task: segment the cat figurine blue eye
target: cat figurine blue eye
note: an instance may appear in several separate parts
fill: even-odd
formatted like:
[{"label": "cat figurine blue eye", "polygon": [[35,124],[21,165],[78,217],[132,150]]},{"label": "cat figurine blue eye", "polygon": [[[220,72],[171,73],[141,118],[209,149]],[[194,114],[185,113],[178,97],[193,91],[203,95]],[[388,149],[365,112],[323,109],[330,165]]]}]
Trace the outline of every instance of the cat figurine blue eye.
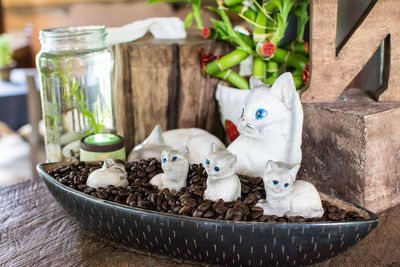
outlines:
[{"label": "cat figurine blue eye", "polygon": [[276,185],[279,183],[277,180],[273,180],[273,184]]},{"label": "cat figurine blue eye", "polygon": [[244,112],[244,108],[242,108],[242,113],[240,118],[243,118]]},{"label": "cat figurine blue eye", "polygon": [[286,189],[289,185],[289,183],[285,183],[284,186]]},{"label": "cat figurine blue eye", "polygon": [[259,120],[267,116],[268,114],[268,112],[264,109],[260,109],[262,108],[258,109],[257,110],[255,114],[255,118],[258,120]]},{"label": "cat figurine blue eye", "polygon": [[215,167],[214,169],[217,173],[218,171],[219,173],[220,169],[219,167]]},{"label": "cat figurine blue eye", "polygon": [[207,164],[205,165],[209,165],[210,163],[211,162],[207,159],[205,163]]},{"label": "cat figurine blue eye", "polygon": [[177,156],[173,156],[172,159],[172,161],[176,161],[178,159]]},{"label": "cat figurine blue eye", "polygon": [[165,158],[164,158],[162,159],[162,163],[164,163],[168,160]]}]

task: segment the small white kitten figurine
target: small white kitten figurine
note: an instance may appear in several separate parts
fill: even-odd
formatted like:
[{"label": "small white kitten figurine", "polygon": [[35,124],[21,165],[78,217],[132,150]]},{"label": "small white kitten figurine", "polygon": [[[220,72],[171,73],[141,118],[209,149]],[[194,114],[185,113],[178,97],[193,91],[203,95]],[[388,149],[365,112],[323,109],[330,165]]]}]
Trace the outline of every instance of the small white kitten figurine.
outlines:
[{"label": "small white kitten figurine", "polygon": [[204,164],[208,177],[206,183],[207,187],[204,193],[204,199],[215,201],[221,199],[227,202],[234,201],[241,195],[241,186],[239,178],[235,173],[235,165],[237,160],[235,155],[231,153],[227,150],[218,150],[216,145],[213,143],[205,161]]},{"label": "small white kitten figurine", "polygon": [[255,205],[264,208],[264,215],[275,215],[280,217],[284,216],[288,217],[293,216],[301,216],[305,218],[320,217],[322,216],[324,212],[319,194],[314,185],[306,181],[298,180],[296,182],[291,170],[299,167],[296,165],[292,165],[279,162],[274,162],[270,160],[267,165],[263,179],[266,193],[266,202],[260,202]]},{"label": "small white kitten figurine", "polygon": [[181,188],[186,186],[186,180],[188,175],[189,165],[189,149],[185,146],[177,150],[163,151],[161,155],[162,168],[164,172],[159,174],[155,176],[150,180],[150,184],[157,186],[159,190],[166,188],[170,190],[174,190],[179,191]]},{"label": "small white kitten figurine", "polygon": [[115,161],[110,158],[106,158],[104,162],[103,167],[92,172],[89,176],[87,180],[86,185],[94,188],[100,188],[98,187],[106,188],[111,185],[118,187],[126,187],[130,184],[127,178],[126,168],[125,170],[125,164],[113,162]]}]

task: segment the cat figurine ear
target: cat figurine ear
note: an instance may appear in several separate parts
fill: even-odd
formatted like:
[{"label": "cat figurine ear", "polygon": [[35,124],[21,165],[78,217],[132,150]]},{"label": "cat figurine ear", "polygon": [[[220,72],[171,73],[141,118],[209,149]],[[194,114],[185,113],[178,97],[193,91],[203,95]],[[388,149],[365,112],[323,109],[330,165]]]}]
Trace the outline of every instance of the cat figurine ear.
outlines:
[{"label": "cat figurine ear", "polygon": [[260,86],[263,86],[264,84],[263,82],[255,77],[251,76],[250,79],[250,88],[253,89]]},{"label": "cat figurine ear", "polygon": [[112,167],[114,164],[115,166],[115,164],[114,160],[110,158],[106,158],[104,161],[103,167],[108,168]]},{"label": "cat figurine ear", "polygon": [[184,157],[189,158],[189,150],[187,146],[183,146],[179,148],[178,152],[182,154]]},{"label": "cat figurine ear", "polygon": [[295,94],[296,90],[292,74],[289,72],[287,72],[283,74],[279,76],[279,77],[274,83],[271,88],[271,92],[280,98],[285,105],[290,109],[292,108],[293,94]]},{"label": "cat figurine ear", "polygon": [[277,168],[278,170],[278,168],[277,164],[273,161],[272,160],[268,160],[266,164],[265,173],[269,173],[275,171]]},{"label": "cat figurine ear", "polygon": [[143,141],[143,145],[148,144],[156,144],[161,146],[165,146],[165,142],[162,133],[163,135],[162,129],[160,125],[156,125],[149,136]]},{"label": "cat figurine ear", "polygon": [[228,166],[234,167],[237,161],[237,159],[236,155],[235,155],[231,153],[229,153],[229,154],[225,156],[224,161]]},{"label": "cat figurine ear", "polygon": [[210,149],[209,153],[214,153],[218,151],[218,148],[216,144],[214,143],[212,143]]}]

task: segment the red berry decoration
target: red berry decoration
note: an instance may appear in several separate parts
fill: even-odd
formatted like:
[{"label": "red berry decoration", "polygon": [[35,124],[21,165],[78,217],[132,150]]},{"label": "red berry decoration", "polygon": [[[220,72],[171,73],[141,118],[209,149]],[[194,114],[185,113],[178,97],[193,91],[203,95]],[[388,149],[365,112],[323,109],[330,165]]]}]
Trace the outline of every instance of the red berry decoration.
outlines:
[{"label": "red berry decoration", "polygon": [[203,27],[202,31],[201,29],[201,34],[203,38],[207,38],[209,37],[211,32],[210,33],[210,29],[207,27]]},{"label": "red berry decoration", "polygon": [[309,69],[310,67],[310,62],[308,62],[303,72],[303,76],[302,74],[303,77],[304,85],[307,85],[309,81],[309,77],[310,73]]},{"label": "red berry decoration", "polygon": [[307,42],[305,42],[305,48],[307,53],[309,53],[309,43]]},{"label": "red berry decoration", "polygon": [[225,120],[225,126],[226,132],[231,142],[232,142],[240,135],[235,124],[230,120]]},{"label": "red berry decoration", "polygon": [[275,43],[270,42],[266,42],[262,45],[261,50],[262,54],[269,57],[270,56],[274,55],[276,48],[274,44]]}]

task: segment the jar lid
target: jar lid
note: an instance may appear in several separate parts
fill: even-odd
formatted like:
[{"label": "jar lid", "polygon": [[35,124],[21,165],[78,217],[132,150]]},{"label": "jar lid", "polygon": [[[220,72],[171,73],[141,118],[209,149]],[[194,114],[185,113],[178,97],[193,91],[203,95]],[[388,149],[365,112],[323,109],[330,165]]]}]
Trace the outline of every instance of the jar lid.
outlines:
[{"label": "jar lid", "polygon": [[125,146],[124,145],[124,141],[122,137],[114,134],[101,133],[97,134],[96,134],[85,137],[81,140],[81,149],[88,151],[95,152],[107,152],[114,151],[120,149]]}]

